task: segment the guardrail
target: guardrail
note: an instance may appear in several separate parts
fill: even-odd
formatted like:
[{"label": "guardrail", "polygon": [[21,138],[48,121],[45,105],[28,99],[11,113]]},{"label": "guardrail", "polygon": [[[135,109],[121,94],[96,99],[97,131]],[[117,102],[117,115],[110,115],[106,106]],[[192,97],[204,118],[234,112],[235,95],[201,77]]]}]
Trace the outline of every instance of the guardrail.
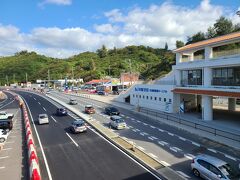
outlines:
[{"label": "guardrail", "polygon": [[213,134],[213,135],[222,137],[239,142],[240,142],[240,134],[234,133],[229,131],[221,130],[216,128],[210,127],[212,126],[205,125],[201,123],[195,122],[190,121],[180,117],[181,116],[175,116],[170,114],[153,111],[145,108],[140,108],[139,111],[148,115],[154,116],[157,120],[157,118],[161,118],[187,126]]}]

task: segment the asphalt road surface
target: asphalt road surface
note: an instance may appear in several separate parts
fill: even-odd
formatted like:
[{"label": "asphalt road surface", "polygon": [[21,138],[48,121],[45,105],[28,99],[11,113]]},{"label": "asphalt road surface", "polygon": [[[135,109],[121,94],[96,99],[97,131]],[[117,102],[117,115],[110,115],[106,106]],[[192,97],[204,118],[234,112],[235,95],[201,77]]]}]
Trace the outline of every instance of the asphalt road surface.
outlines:
[{"label": "asphalt road surface", "polygon": [[[37,131],[34,137],[36,137],[38,133],[41,143],[36,145],[40,160],[40,164],[42,171],[42,179],[55,179],[59,180],[74,179],[90,180],[95,179],[99,180],[103,179],[107,180],[142,179],[146,180],[157,179],[154,175],[149,172],[143,167],[123,153],[100,136],[89,127],[88,131],[86,133],[76,134],[72,134],[69,130],[70,123],[79,117],[69,116],[64,116],[60,117],[55,115],[57,106],[40,96],[26,92],[18,92],[25,100],[29,109]],[[37,125],[37,116],[42,113],[46,113],[49,117],[49,124],[41,125]],[[41,144],[44,152],[41,151]]]}]

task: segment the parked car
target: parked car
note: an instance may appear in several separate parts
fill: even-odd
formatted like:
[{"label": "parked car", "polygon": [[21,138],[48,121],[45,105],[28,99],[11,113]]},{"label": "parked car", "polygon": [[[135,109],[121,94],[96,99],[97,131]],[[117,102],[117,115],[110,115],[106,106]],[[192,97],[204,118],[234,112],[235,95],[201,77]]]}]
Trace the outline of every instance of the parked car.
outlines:
[{"label": "parked car", "polygon": [[5,111],[0,111],[0,119],[11,119],[15,116],[14,115],[13,113],[8,113]]},{"label": "parked car", "polygon": [[64,108],[57,108],[56,113],[57,116],[63,116],[68,115],[68,113],[66,109]]},{"label": "parked car", "polygon": [[123,129],[126,128],[127,125],[126,124],[124,120],[121,116],[113,115],[115,116],[111,116],[109,126],[119,130],[119,129]]},{"label": "parked car", "polygon": [[39,125],[44,124],[49,124],[49,122],[48,115],[46,114],[39,114],[38,119],[38,121]]},{"label": "parked car", "polygon": [[105,113],[111,116],[114,115],[119,115],[120,113],[118,109],[114,107],[106,107],[105,109]]},{"label": "parked car", "polygon": [[90,114],[94,114],[95,112],[95,108],[91,105],[86,105],[85,108],[85,113]]},{"label": "parked car", "polygon": [[0,129],[7,129],[12,130],[13,126],[13,123],[11,119],[1,119],[0,122]]},{"label": "parked car", "polygon": [[4,129],[0,129],[0,143],[2,143],[6,141],[8,136],[8,131]]},{"label": "parked car", "polygon": [[73,121],[70,127],[71,131],[74,133],[86,132],[87,131],[87,127],[84,121],[82,120],[77,120]]},{"label": "parked car", "polygon": [[104,91],[98,91],[97,94],[100,95],[106,95],[108,94]]},{"label": "parked car", "polygon": [[78,104],[76,99],[71,98],[69,101],[69,104],[72,105],[77,105]]},{"label": "parked car", "polygon": [[240,179],[240,176],[236,174],[229,164],[224,161],[212,156],[207,155],[203,154],[199,154],[201,155],[198,155],[193,159],[191,164],[191,168],[195,176],[205,178],[203,179],[218,180],[222,179],[226,180],[235,179]]}]

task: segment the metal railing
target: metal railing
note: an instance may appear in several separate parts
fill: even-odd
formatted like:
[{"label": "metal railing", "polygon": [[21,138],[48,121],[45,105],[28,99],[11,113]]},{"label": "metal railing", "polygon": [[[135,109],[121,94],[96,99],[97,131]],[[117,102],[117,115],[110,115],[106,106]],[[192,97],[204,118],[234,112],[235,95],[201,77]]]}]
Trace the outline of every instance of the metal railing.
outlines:
[{"label": "metal railing", "polygon": [[240,142],[240,134],[235,133],[228,131],[215,128],[211,127],[212,126],[205,125],[201,123],[195,122],[190,121],[179,116],[174,116],[174,115],[162,112],[157,112],[146,108],[142,108],[142,107],[138,110],[141,112],[154,117],[155,117],[157,121],[157,118],[162,118],[166,120],[170,121],[187,126],[200,130],[213,134],[213,135],[222,137],[239,142]]}]

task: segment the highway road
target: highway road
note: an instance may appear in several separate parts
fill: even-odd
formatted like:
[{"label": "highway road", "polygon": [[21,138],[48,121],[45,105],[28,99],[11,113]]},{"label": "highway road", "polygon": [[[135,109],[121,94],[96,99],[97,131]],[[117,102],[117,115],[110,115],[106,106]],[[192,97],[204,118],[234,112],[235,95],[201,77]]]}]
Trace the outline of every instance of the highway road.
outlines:
[{"label": "highway road", "polygon": [[[165,165],[170,167],[176,172],[187,179],[198,179],[194,177],[190,169],[190,164],[193,157],[200,153],[205,153],[217,157],[230,163],[234,167],[238,167],[240,160],[240,152],[234,149],[198,136],[165,124],[156,121],[149,118],[144,117],[139,114],[127,109],[118,108],[128,124],[128,128],[124,130],[116,131],[119,135],[127,138],[137,144],[137,146],[159,160]],[[102,123],[103,125],[108,126],[109,120],[109,116],[105,115],[104,108],[107,104],[92,99],[88,99],[74,96],[78,101],[78,105],[73,106],[82,111],[84,110],[84,106],[88,104],[92,104],[96,108],[97,112],[92,117]],[[71,95],[57,92],[52,92],[51,95],[65,102],[69,102]]]},{"label": "highway road", "polygon": [[[90,126],[87,133],[75,134],[70,133],[69,130],[70,123],[75,119],[80,118],[72,114],[69,116],[65,116],[61,117],[55,116],[56,109],[58,105],[49,101],[38,95],[25,92],[18,92],[25,99],[35,126],[36,130],[34,137],[39,136],[40,141],[37,145],[37,150],[40,156],[40,164],[42,171],[42,179],[55,179],[59,180],[72,179],[84,179],[88,180],[93,179],[118,180],[129,179],[142,179],[146,180],[157,179],[154,175],[149,172],[143,167],[130,158],[96,133]],[[39,125],[36,123],[38,114],[44,113],[48,114],[50,122],[44,125]],[[41,145],[43,150],[41,152]]]}]

